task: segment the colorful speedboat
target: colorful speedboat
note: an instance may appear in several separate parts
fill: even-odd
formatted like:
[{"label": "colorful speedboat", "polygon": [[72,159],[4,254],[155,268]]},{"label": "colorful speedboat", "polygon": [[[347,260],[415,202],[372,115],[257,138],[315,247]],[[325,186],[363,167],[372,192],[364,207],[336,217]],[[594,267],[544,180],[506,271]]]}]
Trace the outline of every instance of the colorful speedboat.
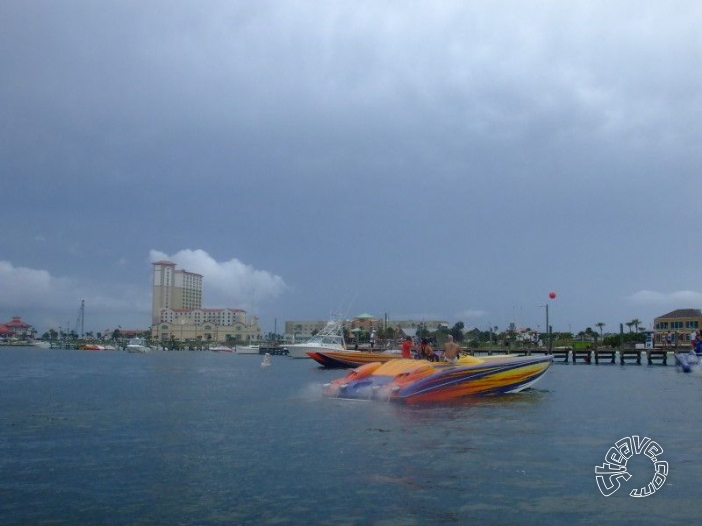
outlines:
[{"label": "colorful speedboat", "polygon": [[368,363],[379,362],[385,362],[396,359],[401,358],[401,352],[398,350],[388,350],[380,352],[373,352],[350,350],[340,350],[336,351],[330,350],[307,351],[308,356],[327,368],[354,368]]},{"label": "colorful speedboat", "polygon": [[530,387],[543,376],[552,363],[552,355],[539,356],[517,356],[463,357],[455,364],[406,359],[397,359],[383,363],[375,361],[353,369],[346,376],[323,385],[324,396],[350,399],[387,400],[408,403],[445,401],[467,397],[515,393]]}]

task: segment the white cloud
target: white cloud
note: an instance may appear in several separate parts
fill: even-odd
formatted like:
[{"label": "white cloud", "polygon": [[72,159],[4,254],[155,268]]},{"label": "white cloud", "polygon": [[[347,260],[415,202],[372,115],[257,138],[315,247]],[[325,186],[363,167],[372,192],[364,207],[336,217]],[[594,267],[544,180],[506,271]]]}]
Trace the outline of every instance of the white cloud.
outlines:
[{"label": "white cloud", "polygon": [[628,299],[633,303],[637,305],[650,305],[659,306],[674,305],[680,308],[698,308],[702,303],[702,293],[688,290],[669,292],[667,293],[648,290],[641,290],[631,295]]},{"label": "white cloud", "polygon": [[469,309],[456,313],[456,318],[461,319],[472,319],[481,318],[485,316],[488,312],[481,310]]},{"label": "white cloud", "polygon": [[197,273],[203,275],[203,307],[223,307],[242,308],[248,311],[254,311],[261,302],[277,298],[289,288],[282,278],[265,270],[259,270],[234,258],[223,262],[218,262],[202,249],[193,250],[185,249],[171,255],[155,250],[150,250],[150,262],[166,259],[177,264],[179,269]]},{"label": "white cloud", "polygon": [[71,281],[64,278],[56,278],[51,276],[48,271],[13,266],[10,261],[0,261],[0,307],[10,309],[21,310],[36,307],[52,302],[62,302],[62,298],[72,287]]},{"label": "white cloud", "polygon": [[72,326],[78,317],[81,301],[85,301],[85,314],[86,330],[101,330],[111,323],[122,323],[136,327],[142,327],[148,324],[151,306],[150,291],[139,286],[101,282],[97,283],[78,278],[52,276],[49,271],[15,266],[10,261],[0,260],[0,309],[4,310],[10,315],[18,315],[41,331],[53,327],[66,326],[67,322]]}]

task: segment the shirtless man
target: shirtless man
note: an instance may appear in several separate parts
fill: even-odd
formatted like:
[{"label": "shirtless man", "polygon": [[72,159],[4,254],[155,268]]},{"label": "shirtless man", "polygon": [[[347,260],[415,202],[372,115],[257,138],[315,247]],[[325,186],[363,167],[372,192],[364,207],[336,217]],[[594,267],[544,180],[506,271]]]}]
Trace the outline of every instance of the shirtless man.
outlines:
[{"label": "shirtless man", "polygon": [[454,342],[453,336],[448,335],[447,340],[443,347],[444,359],[446,362],[456,363],[458,359],[460,352],[461,348],[458,344]]},{"label": "shirtless man", "polygon": [[428,339],[422,339],[418,352],[418,359],[424,359],[430,361],[438,361],[438,360],[430,344],[429,343]]}]

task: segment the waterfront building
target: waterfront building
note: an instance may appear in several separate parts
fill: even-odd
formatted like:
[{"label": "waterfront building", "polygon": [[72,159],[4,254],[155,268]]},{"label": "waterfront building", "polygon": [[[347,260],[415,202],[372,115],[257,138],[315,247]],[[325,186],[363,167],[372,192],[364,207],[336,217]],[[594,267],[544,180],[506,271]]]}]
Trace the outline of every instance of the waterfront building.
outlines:
[{"label": "waterfront building", "polygon": [[25,322],[18,316],[13,316],[11,320],[2,324],[5,335],[11,338],[22,339],[33,338],[37,331],[29,324]]},{"label": "waterfront building", "polygon": [[448,329],[448,322],[444,320],[418,320],[414,319],[395,320],[391,319],[386,315],[382,317],[376,317],[368,313],[362,313],[349,320],[348,324],[350,330],[360,330],[367,332],[382,330],[389,328],[397,330],[400,329],[425,329],[431,332],[434,332],[440,329]]},{"label": "waterfront building", "polygon": [[285,341],[292,343],[302,341],[306,341],[326,327],[329,320],[292,320],[285,322]]},{"label": "waterfront building", "polygon": [[361,331],[368,333],[374,330],[377,330],[382,327],[382,320],[368,313],[362,313],[349,320],[348,329],[352,332],[357,333]]},{"label": "waterfront building", "polygon": [[417,320],[408,319],[404,320],[392,320],[388,326],[412,329],[418,329],[422,328],[427,330],[430,332],[434,332],[441,329],[449,329],[449,323],[445,320]]},{"label": "waterfront building", "polygon": [[161,309],[160,318],[151,334],[160,341],[178,340],[227,341],[235,341],[240,343],[253,344],[258,343],[262,338],[257,317],[247,315],[246,311],[239,309],[221,308],[223,309],[205,308],[201,309]]},{"label": "waterfront building", "polygon": [[661,316],[654,318],[654,346],[666,346],[666,337],[670,332],[674,344],[681,345],[689,345],[691,335],[694,331],[698,331],[702,326],[702,311],[699,309],[678,309]]},{"label": "waterfront building", "polygon": [[[419,328],[424,328],[431,332],[449,327],[448,322],[441,320],[389,320],[387,316],[377,317],[366,312],[344,321],[344,328],[352,334],[361,333],[369,333],[390,327],[396,330],[398,334],[410,334],[414,335]],[[305,341],[325,327],[329,320],[291,320],[285,322],[285,338],[286,342]]]},{"label": "waterfront building", "polygon": [[262,337],[258,323],[256,316],[244,322],[235,322],[230,325],[221,325],[211,322],[196,323],[185,310],[174,322],[163,322],[152,326],[152,337],[165,344],[170,341],[196,341],[205,343],[226,342],[249,345],[260,344]]},{"label": "waterfront building", "polygon": [[203,276],[199,274],[177,269],[175,263],[165,260],[161,260],[153,263],[153,288],[151,336],[161,342],[194,340],[206,342],[219,342],[230,341],[238,343],[255,344],[262,339],[257,317],[247,315],[246,310],[229,308],[202,308],[202,290]]},{"label": "waterfront building", "polygon": [[175,323],[181,318],[186,317],[195,324],[211,323],[223,326],[230,326],[238,323],[245,325],[247,324],[247,315],[246,311],[242,309],[220,308],[210,308],[184,309],[161,309],[159,323]]},{"label": "waterfront building", "polygon": [[152,324],[159,323],[162,309],[200,309],[202,305],[202,275],[182,270],[176,270],[176,264],[166,260],[161,260],[153,263],[152,319]]}]

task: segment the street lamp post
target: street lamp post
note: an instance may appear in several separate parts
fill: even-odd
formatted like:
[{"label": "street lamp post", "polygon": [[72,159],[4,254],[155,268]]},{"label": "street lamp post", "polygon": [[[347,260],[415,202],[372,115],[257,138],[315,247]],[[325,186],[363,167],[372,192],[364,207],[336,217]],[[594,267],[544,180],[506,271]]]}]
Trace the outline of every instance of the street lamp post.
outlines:
[{"label": "street lamp post", "polygon": [[541,305],[539,306],[545,308],[546,325],[545,329],[546,335],[546,342],[547,350],[550,355],[551,351],[551,329],[549,323],[549,304]]},{"label": "street lamp post", "polygon": [[545,305],[546,317],[546,326],[547,330],[548,346],[548,353],[551,354],[552,349],[551,328],[549,322],[549,305],[547,304]]}]

